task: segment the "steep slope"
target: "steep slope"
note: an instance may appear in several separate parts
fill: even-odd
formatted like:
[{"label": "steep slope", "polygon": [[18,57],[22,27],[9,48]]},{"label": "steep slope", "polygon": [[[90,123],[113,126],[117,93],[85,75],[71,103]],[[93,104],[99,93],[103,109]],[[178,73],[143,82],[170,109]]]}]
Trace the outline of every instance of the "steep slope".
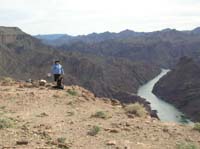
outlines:
[{"label": "steep slope", "polygon": [[[0,51],[1,55],[0,64],[0,76],[8,76],[13,77],[17,79],[25,80],[30,78],[35,79],[43,78],[44,79],[49,79],[46,75],[51,69],[52,62],[56,59],[60,59],[64,67],[66,73],[65,80],[65,84],[75,84],[83,86],[92,91],[98,96],[111,97],[116,97],[121,91],[124,95],[126,93],[129,97],[129,93],[135,93],[140,85],[143,84],[155,76],[160,72],[159,68],[154,65],[138,61],[137,63],[127,59],[109,56],[101,56],[89,53],[83,53],[71,51],[60,51],[45,45],[35,38],[23,32],[19,28],[14,28],[0,27],[1,34],[0,35],[1,42],[0,43]],[[119,98],[119,100],[125,100],[123,99]]]},{"label": "steep slope", "polygon": [[36,63],[38,63],[42,64],[42,57],[48,57],[53,51],[52,49],[47,46],[43,45],[40,41],[23,32],[18,28],[14,27],[0,27],[0,49],[1,55],[0,64],[4,74],[15,77],[21,79],[27,79],[27,77],[34,76],[38,75],[42,72],[42,68],[37,66],[40,65]]},{"label": "steep slope", "polygon": [[193,120],[196,121],[200,121],[200,108],[199,110],[200,102],[200,69],[199,65],[190,58],[186,57],[183,57],[174,69],[161,79],[155,86],[153,90],[154,93],[162,98],[162,99],[167,101],[173,104],[182,111]]},{"label": "steep slope", "polygon": [[151,118],[147,115],[143,117],[138,117],[134,114],[127,114],[124,107],[119,102],[105,98],[100,99],[95,97],[92,93],[78,86],[67,86],[65,90],[61,91],[53,90],[49,87],[38,87],[22,82],[13,82],[13,84],[6,84],[4,83],[0,85],[0,137],[0,148],[32,149],[35,148],[56,148],[85,149],[120,148],[155,149],[173,149],[181,147],[187,148],[192,147],[199,148],[200,142],[199,143],[200,133],[194,130],[192,126],[188,126],[175,124],[163,123],[155,119]]},{"label": "steep slope", "polygon": [[[108,58],[102,57],[98,57],[94,55],[90,55],[86,57],[84,56],[74,59],[75,58],[70,58],[66,60],[62,60],[66,69],[66,75],[65,82],[70,85],[71,84],[78,84],[85,87],[93,92],[98,96],[113,97],[117,98],[115,95],[119,92],[136,93],[139,86],[145,83],[161,71],[157,67],[144,63],[140,62],[136,63],[129,61],[131,60],[110,57]],[[67,75],[71,73],[71,76]]]}]

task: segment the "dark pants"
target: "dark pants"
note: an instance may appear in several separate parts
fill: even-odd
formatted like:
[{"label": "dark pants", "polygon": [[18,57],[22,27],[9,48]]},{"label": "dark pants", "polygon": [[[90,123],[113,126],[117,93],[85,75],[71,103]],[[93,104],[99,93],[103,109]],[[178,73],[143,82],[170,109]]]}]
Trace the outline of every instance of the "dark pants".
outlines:
[{"label": "dark pants", "polygon": [[60,87],[62,86],[63,80],[63,76],[62,78],[61,74],[54,74],[54,81],[57,82],[57,86]]}]

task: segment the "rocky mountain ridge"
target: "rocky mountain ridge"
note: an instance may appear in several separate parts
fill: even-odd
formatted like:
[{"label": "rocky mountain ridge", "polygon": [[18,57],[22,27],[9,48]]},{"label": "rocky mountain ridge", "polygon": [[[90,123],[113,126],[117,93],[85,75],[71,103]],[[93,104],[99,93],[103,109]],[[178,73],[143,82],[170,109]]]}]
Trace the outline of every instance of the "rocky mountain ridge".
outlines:
[{"label": "rocky mountain ridge", "polygon": [[200,61],[200,54],[199,50],[200,42],[200,35],[197,28],[191,31],[180,31],[173,29],[167,29],[159,31],[147,33],[140,33],[129,30],[126,30],[119,33],[112,33],[108,32],[97,34],[97,33],[81,36],[72,37],[71,39],[68,35],[65,41],[64,37],[60,37],[63,39],[50,40],[50,45],[55,44],[58,49],[66,51],[77,51],[83,53],[89,53],[94,54],[100,56],[110,56],[123,58],[128,59],[132,61],[143,61],[149,63],[153,65],[157,65],[162,68],[173,68],[180,58],[184,56],[189,56],[193,58],[197,61]]},{"label": "rocky mountain ridge", "polygon": [[[184,35],[198,35],[199,33],[199,27],[196,28],[190,31],[179,31],[175,29],[169,29],[171,28],[164,29],[160,31],[146,32],[136,32],[132,30],[127,29],[122,31],[118,33],[112,32],[106,31],[108,32],[98,33],[93,33],[85,35],[81,35],[73,36],[66,34],[54,34],[40,35],[36,35],[35,37],[44,41],[48,44],[56,46],[58,46],[69,43],[74,42],[81,41],[87,43],[96,43],[108,40],[117,39],[124,39],[138,38],[142,37],[142,38],[154,35],[159,36],[162,38],[163,34],[165,37],[170,36],[176,36],[177,33],[181,33]],[[172,39],[171,41],[173,41]]]}]

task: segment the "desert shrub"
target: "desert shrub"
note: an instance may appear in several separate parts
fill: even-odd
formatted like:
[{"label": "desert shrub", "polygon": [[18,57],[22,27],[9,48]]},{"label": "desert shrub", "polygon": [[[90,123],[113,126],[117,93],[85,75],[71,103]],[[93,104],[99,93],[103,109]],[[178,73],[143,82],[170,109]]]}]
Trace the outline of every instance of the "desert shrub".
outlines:
[{"label": "desert shrub", "polygon": [[1,106],[0,109],[0,115],[2,115],[7,112],[5,110],[6,107],[5,106]]},{"label": "desert shrub", "polygon": [[8,118],[0,118],[0,129],[8,128],[12,128],[14,124],[13,120],[12,120]]},{"label": "desert shrub", "polygon": [[8,77],[5,77],[1,79],[2,85],[11,85],[15,82],[12,78]]},{"label": "desert shrub", "polygon": [[9,77],[5,77],[1,79],[3,80],[1,81],[11,83],[15,81],[11,78]]},{"label": "desert shrub", "polygon": [[102,111],[99,111],[92,115],[92,117],[100,118],[105,119],[107,118],[107,117],[106,113]]},{"label": "desert shrub", "polygon": [[68,88],[67,93],[73,96],[77,96],[78,93],[74,90],[69,89]]},{"label": "desert shrub", "polygon": [[94,126],[89,130],[88,135],[93,136],[97,135],[99,133],[100,129],[100,127],[98,126]]},{"label": "desert shrub", "polygon": [[176,145],[178,146],[175,148],[180,149],[198,149],[198,148],[195,144],[186,142],[182,142]]},{"label": "desert shrub", "polygon": [[144,106],[138,103],[133,103],[135,104],[130,104],[125,107],[125,109],[126,113],[131,114],[133,114],[139,117],[143,117],[147,115],[147,112]]},{"label": "desert shrub", "polygon": [[65,143],[66,139],[67,138],[61,137],[56,140],[60,143]]},{"label": "desert shrub", "polygon": [[199,131],[200,133],[200,123],[197,123],[195,124],[193,129]]}]

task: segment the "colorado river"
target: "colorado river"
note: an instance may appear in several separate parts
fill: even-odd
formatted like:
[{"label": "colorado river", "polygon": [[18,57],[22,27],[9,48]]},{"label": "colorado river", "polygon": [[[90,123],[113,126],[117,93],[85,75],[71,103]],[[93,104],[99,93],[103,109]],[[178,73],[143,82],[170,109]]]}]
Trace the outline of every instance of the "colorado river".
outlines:
[{"label": "colorado river", "polygon": [[152,92],[154,86],[156,82],[158,82],[160,78],[161,78],[169,72],[171,70],[162,69],[162,72],[156,77],[144,85],[140,87],[138,91],[138,95],[144,98],[151,103],[151,106],[152,110],[157,110],[158,113],[157,113],[161,121],[169,122],[184,123],[190,123],[190,121],[184,117],[183,113],[182,113],[172,105],[160,99],[155,95]]}]

